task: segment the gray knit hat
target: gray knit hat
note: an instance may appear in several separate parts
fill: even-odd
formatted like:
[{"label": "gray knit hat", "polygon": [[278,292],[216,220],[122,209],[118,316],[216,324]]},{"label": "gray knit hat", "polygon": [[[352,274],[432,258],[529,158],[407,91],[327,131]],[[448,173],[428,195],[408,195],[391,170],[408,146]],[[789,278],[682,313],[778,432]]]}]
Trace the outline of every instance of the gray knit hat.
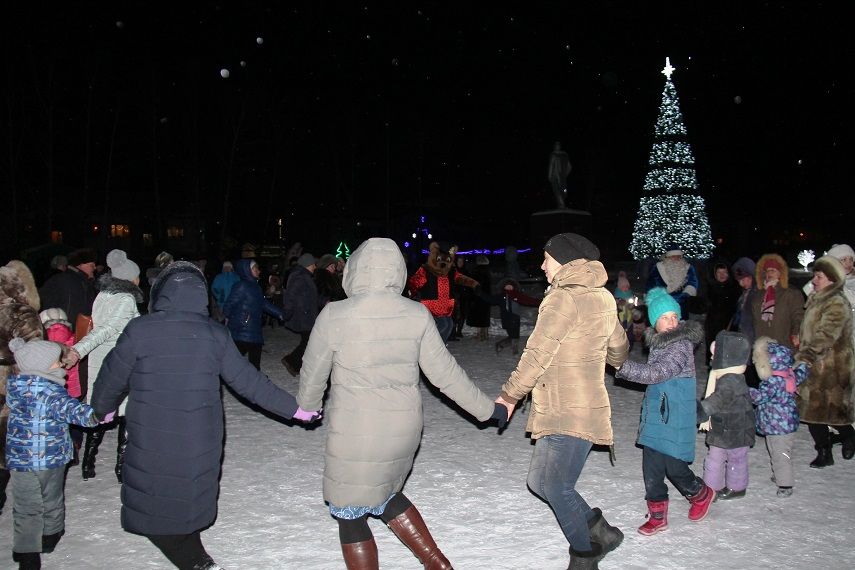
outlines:
[{"label": "gray knit hat", "polygon": [[317,259],[310,253],[304,253],[298,258],[297,263],[301,266],[307,268],[312,265],[317,265]]},{"label": "gray knit hat", "polygon": [[23,372],[30,371],[46,371],[50,370],[53,364],[59,361],[61,353],[61,346],[57,343],[49,341],[39,340],[32,340],[27,342],[17,336],[9,342],[9,349],[14,353],[14,357],[19,369]]},{"label": "gray knit hat", "polygon": [[140,271],[139,266],[128,258],[126,253],[122,250],[118,249],[113,249],[107,255],[106,261],[111,273],[114,278],[129,281],[136,279],[139,275]]}]

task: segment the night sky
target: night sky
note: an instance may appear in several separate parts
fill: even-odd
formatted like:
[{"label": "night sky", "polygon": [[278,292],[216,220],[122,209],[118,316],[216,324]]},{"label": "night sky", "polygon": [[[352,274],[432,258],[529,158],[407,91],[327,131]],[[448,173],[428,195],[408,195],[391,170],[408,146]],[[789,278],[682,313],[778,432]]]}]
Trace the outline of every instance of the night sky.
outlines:
[{"label": "night sky", "polygon": [[852,155],[852,34],[838,2],[330,2],[209,2],[204,9],[148,2],[17,3],[3,9],[5,139],[0,180],[3,195],[14,196],[19,228],[3,228],[5,243],[24,245],[45,240],[49,229],[62,229],[68,237],[96,222],[115,218],[162,231],[171,216],[198,216],[238,241],[274,241],[278,216],[285,219],[285,242],[300,240],[322,251],[339,237],[406,236],[424,213],[438,236],[471,248],[529,244],[529,214],[555,204],[545,175],[553,142],[560,141],[572,160],[569,206],[590,211],[597,226],[608,227],[612,242],[628,244],[642,186],[664,79],[660,71],[669,56],[713,232],[727,254],[762,253],[762,248],[829,247],[832,242],[852,241],[851,172]]}]

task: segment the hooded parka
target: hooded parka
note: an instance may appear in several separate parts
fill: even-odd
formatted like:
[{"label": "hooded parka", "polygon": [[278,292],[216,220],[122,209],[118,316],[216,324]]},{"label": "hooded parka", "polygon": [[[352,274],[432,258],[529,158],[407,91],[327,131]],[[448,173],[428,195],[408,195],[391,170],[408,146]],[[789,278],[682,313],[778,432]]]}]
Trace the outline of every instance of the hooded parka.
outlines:
[{"label": "hooded parka", "polygon": [[335,507],[359,506],[374,507],[381,505],[403,487],[421,439],[423,415],[419,374],[420,368],[433,385],[480,421],[490,419],[495,403],[475,386],[445,347],[430,313],[422,304],[401,296],[407,277],[405,262],[396,243],[386,238],[371,238],[362,244],[350,257],[344,271],[343,286],[348,298],[325,306],[316,320],[303,360],[297,401],[304,410],[319,410],[329,377],[331,384],[324,414],[328,430],[323,481],[323,498]]},{"label": "hooded parka", "polygon": [[298,407],[292,395],[277,387],[240,355],[225,327],[209,318],[207,286],[202,272],[190,262],[174,262],[160,273],[151,293],[149,313],[131,321],[104,362],[94,386],[91,403],[100,417],[114,410],[127,394],[126,416],[128,440],[123,473],[121,523],[128,532],[148,535],[189,534],[212,524],[216,516],[224,427],[220,377],[239,394],[256,404],[285,418],[292,418]]}]

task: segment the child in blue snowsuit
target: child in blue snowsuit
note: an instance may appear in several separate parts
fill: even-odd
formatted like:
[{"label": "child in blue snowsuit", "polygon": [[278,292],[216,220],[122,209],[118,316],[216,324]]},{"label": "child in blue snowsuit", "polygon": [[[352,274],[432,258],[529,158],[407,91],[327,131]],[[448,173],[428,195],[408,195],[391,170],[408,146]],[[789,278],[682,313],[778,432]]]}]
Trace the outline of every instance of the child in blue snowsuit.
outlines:
[{"label": "child in blue snowsuit", "polygon": [[65,509],[64,504],[64,486],[65,466],[73,457],[73,447],[67,424],[71,423],[92,428],[100,423],[91,407],[70,396],[64,387],[64,371],[60,365],[61,346],[55,342],[39,340],[27,342],[20,338],[13,338],[9,344],[19,371],[7,379],[7,404],[10,410],[6,440],[6,463],[11,474],[14,530],[13,537],[13,558],[23,568],[40,568],[40,554],[52,552],[64,532]]},{"label": "child in blue snowsuit", "polygon": [[770,457],[773,479],[778,486],[777,495],[780,499],[792,496],[794,480],[792,464],[792,451],[799,422],[799,415],[795,398],[797,387],[807,379],[809,368],[802,362],[793,370],[794,359],[791,350],[767,337],[760,337],[754,342],[753,359],[758,376],[762,379],[758,388],[749,388],[751,400],[756,406],[756,429],[758,433],[765,436],[767,449]]}]

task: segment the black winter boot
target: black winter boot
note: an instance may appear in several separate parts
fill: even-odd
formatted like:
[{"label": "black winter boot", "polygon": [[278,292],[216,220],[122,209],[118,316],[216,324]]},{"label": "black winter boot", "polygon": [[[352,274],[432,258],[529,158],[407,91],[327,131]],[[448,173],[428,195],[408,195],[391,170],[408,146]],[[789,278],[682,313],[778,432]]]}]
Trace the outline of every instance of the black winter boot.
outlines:
[{"label": "black winter boot", "polygon": [[833,465],[834,461],[831,450],[831,446],[817,447],[818,455],[810,464],[810,468],[822,468]]},{"label": "black winter boot", "polygon": [[18,566],[19,570],[41,570],[41,558],[39,553],[21,553],[13,552],[13,561],[18,562]]},{"label": "black winter boot", "polygon": [[851,460],[855,455],[855,433],[852,433],[847,437],[842,438],[842,455],[843,459],[847,460]]},{"label": "black winter boot", "polygon": [[593,508],[594,517],[588,521],[591,541],[599,544],[602,548],[602,557],[614,550],[622,543],[624,536],[621,530],[616,527],[610,525],[605,519],[600,508]]},{"label": "black winter boot", "polygon": [[115,469],[115,473],[118,481],[121,485],[122,481],[122,475],[124,460],[124,456],[127,445],[127,439],[126,422],[124,416],[120,416],[118,419],[118,433],[117,456]]},{"label": "black winter boot", "polygon": [[571,546],[570,551],[570,562],[567,570],[599,570],[598,562],[603,557],[602,546],[592,540],[590,551],[582,552],[577,552]]},{"label": "black winter boot", "polygon": [[93,431],[87,432],[85,441],[84,456],[81,463],[83,480],[87,480],[95,477],[95,461],[98,451],[99,446],[103,440],[104,434],[104,429],[97,428]]},{"label": "black winter boot", "polygon": [[60,540],[64,534],[64,530],[53,534],[47,535],[42,535],[42,553],[52,553]]}]

